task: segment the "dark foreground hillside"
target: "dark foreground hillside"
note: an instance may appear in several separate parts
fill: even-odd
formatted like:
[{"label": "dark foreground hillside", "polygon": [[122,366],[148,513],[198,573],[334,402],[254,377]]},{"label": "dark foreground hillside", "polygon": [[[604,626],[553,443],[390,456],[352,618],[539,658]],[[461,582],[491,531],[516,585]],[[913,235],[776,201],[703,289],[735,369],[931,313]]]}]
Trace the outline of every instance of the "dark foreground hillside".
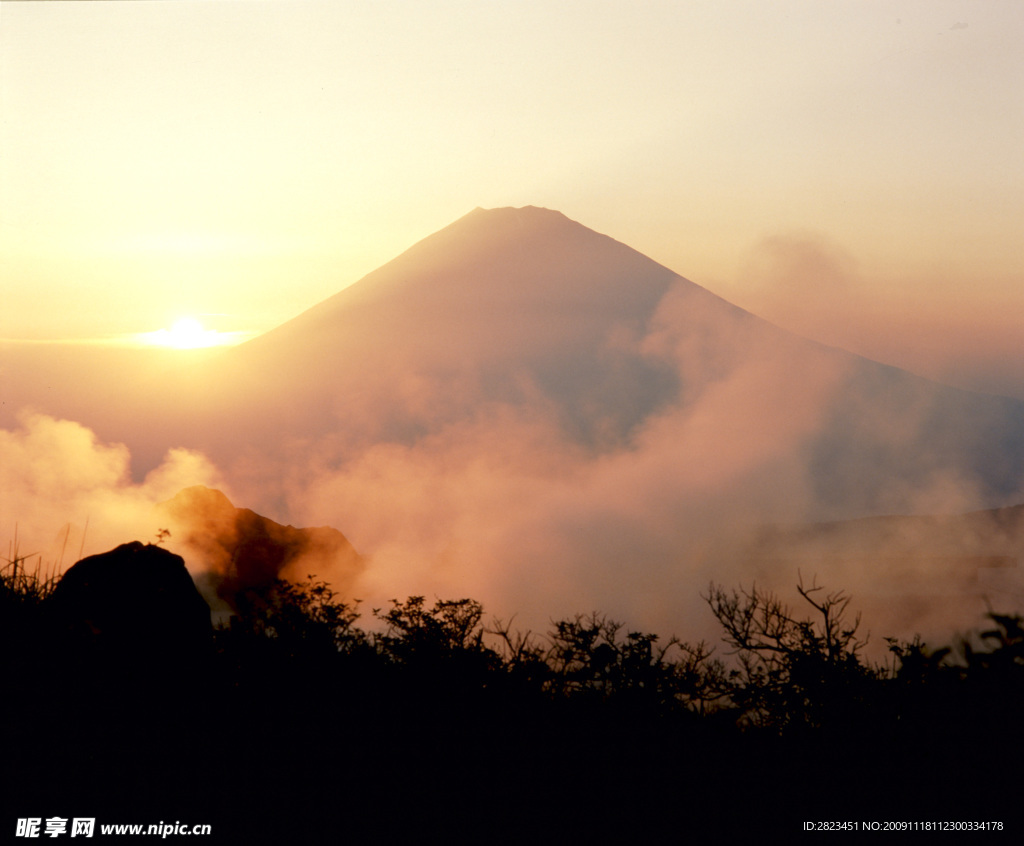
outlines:
[{"label": "dark foreground hillside", "polygon": [[5,831],[13,836],[17,818],[95,817],[98,822],[211,824],[210,842],[285,843],[404,841],[487,843],[681,842],[692,836],[798,838],[809,821],[987,828],[984,835],[1020,838],[1024,638],[1020,618],[993,616],[987,636],[950,652],[894,642],[890,667],[868,666],[842,596],[804,585],[805,608],[788,610],[771,595],[712,587],[706,597],[724,629],[717,651],[631,632],[595,614],[556,622],[545,636],[525,637],[485,618],[473,600],[427,602],[417,597],[360,616],[319,583],[280,583],[239,597],[232,626],[215,630],[174,618],[168,592],[180,558],[136,543],[129,552],[166,571],[158,604],[119,611],[75,604],[101,583],[102,568],[80,576],[77,595],[7,567],[0,596],[5,694],[0,715]]}]

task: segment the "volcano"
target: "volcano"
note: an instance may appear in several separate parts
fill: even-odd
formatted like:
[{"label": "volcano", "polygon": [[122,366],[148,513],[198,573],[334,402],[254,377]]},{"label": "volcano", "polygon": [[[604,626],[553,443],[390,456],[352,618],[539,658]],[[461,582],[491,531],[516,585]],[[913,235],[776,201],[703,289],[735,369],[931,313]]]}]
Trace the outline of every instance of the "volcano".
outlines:
[{"label": "volcano", "polygon": [[487,404],[546,405],[573,439],[594,445],[621,440],[648,415],[678,395],[677,375],[670,364],[644,351],[642,343],[667,292],[681,286],[726,312],[742,313],[624,245],[573,222],[558,212],[534,208],[474,211],[298,317],[210,363],[202,383],[204,406],[180,408],[179,419],[202,449],[230,449],[233,438],[214,444],[210,420],[225,414],[245,423],[245,444],[284,437],[311,438],[338,431],[365,441],[412,441],[439,426],[457,422]]},{"label": "volcano", "polygon": [[[1018,494],[1024,461],[1024,403],[950,388],[903,371],[797,337],[739,308],[635,251],[552,210],[531,207],[475,210],[339,293],[268,333],[221,355],[178,382],[163,380],[141,405],[140,416],[158,409],[157,426],[180,444],[197,448],[226,463],[273,451],[300,455],[316,443],[336,460],[377,443],[411,444],[490,414],[555,422],[561,439],[592,456],[636,449],[674,427],[679,450],[700,466],[720,460],[724,472],[752,450],[768,455],[763,470],[806,475],[816,520],[916,509],[922,489],[951,484],[971,493],[970,507],[1007,505]],[[118,434],[132,444],[128,428]]]},{"label": "volcano", "polygon": [[[572,609],[594,608],[660,631],[679,631],[679,614],[705,612],[698,593],[711,579],[793,585],[806,558],[751,542],[767,524],[801,525],[887,514],[955,514],[1024,502],[1024,402],[955,389],[791,334],[721,298],[630,248],[549,209],[476,209],[299,316],[244,345],[208,354],[200,363],[149,375],[141,385],[109,382],[110,396],[59,411],[91,428],[101,442],[127,444],[138,480],[174,446],[201,451],[233,498],[283,524],[337,527],[368,560],[352,573],[352,595],[379,604],[397,595],[472,596],[497,613],[530,612],[529,624],[540,626]],[[914,579],[927,581],[933,560],[873,548],[869,565],[841,569],[844,587],[885,578],[887,561],[913,559]],[[42,389],[7,401],[50,411]],[[971,555],[1005,554],[983,543]]]}]

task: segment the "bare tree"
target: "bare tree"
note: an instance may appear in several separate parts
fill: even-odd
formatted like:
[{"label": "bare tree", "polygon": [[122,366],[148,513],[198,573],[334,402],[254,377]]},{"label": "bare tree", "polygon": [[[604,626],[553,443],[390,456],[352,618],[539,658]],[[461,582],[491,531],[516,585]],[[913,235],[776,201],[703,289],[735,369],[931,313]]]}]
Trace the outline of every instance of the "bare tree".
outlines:
[{"label": "bare tree", "polygon": [[780,730],[796,726],[820,726],[849,719],[851,711],[873,694],[870,683],[878,680],[878,670],[867,665],[859,654],[868,639],[859,637],[860,616],[848,621],[846,613],[851,598],[842,591],[828,592],[814,582],[806,588],[801,578],[796,590],[815,613],[809,618],[798,616],[772,592],[753,586],[749,589],[729,590],[712,583],[705,598],[724,631],[724,639],[739,663],[729,674],[731,700],[743,711],[742,720]]}]

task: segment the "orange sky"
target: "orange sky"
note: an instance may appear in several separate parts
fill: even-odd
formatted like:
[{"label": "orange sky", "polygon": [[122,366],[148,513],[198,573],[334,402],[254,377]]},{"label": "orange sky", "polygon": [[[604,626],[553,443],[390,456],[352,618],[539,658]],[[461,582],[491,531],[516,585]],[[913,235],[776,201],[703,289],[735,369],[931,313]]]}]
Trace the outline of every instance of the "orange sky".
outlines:
[{"label": "orange sky", "polygon": [[810,337],[961,384],[1024,395],[1021,327],[1024,317],[1024,8],[1015,0],[940,2],[624,2],[297,3],[0,3],[0,339],[67,339],[154,332],[188,315],[219,331],[261,332],[299,313],[476,206],[544,205],[622,241],[732,301]]}]

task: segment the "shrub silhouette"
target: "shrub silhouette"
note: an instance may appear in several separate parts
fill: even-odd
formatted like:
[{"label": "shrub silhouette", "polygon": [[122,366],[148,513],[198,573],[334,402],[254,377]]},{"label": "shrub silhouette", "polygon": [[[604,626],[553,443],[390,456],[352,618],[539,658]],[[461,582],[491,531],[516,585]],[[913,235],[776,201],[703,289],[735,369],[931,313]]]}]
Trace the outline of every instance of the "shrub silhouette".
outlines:
[{"label": "shrub silhouette", "polygon": [[341,601],[327,583],[310,576],[299,584],[278,579],[263,589],[249,589],[237,595],[238,612],[230,620],[228,631],[238,638],[267,640],[286,654],[345,652],[364,645],[365,634],[354,625],[359,616],[356,605]]},{"label": "shrub silhouette", "polygon": [[773,593],[758,588],[731,590],[712,584],[706,598],[739,665],[728,673],[728,698],[740,709],[743,722],[778,732],[799,729],[840,728],[847,732],[862,720],[868,708],[876,703],[884,670],[866,665],[860,653],[867,641],[859,638],[860,617],[850,621],[845,617],[850,598],[841,591],[827,593],[817,584],[805,587],[801,579],[796,590],[816,614],[810,618],[799,617]]},{"label": "shrub silhouette", "polygon": [[426,609],[424,596],[413,596],[402,602],[392,599],[392,607],[386,612],[375,611],[375,616],[386,624],[386,631],[375,639],[384,655],[390,659],[405,664],[421,661],[432,664],[440,660],[451,659],[468,654],[475,654],[487,659],[498,656],[483,645],[484,630],[482,626],[483,607],[471,599],[449,600],[437,600],[432,608]]},{"label": "shrub silhouette", "polygon": [[[133,692],[128,674],[96,703],[84,702],[47,675],[49,667],[28,633],[41,631],[47,579],[27,576],[20,558],[0,573],[0,623],[7,638],[4,671],[13,682],[0,719],[8,764],[28,802],[34,785],[78,791],[94,789],[92,799],[125,795],[143,807],[148,797],[209,796],[209,814],[222,806],[254,808],[271,801],[317,809],[318,819],[352,828],[363,809],[386,807],[425,828],[461,825],[467,841],[502,817],[577,839],[588,824],[594,837],[610,836],[616,813],[628,834],[669,822],[714,834],[729,824],[763,826],[803,808],[868,811],[856,801],[898,812],[977,808],[990,813],[1017,790],[1015,744],[1024,741],[1018,715],[1024,710],[1024,619],[1015,615],[989,614],[990,627],[945,649],[888,639],[890,664],[876,667],[865,660],[859,617],[849,615],[850,598],[815,584],[796,586],[804,604],[793,611],[769,590],[711,586],[705,598],[723,630],[724,651],[633,630],[596,612],[552,622],[546,633],[519,632],[500,620],[485,624],[483,607],[473,599],[393,601],[362,626],[358,602],[345,601],[312,576],[297,584],[281,581],[241,595],[234,619],[214,632],[213,658],[163,692]],[[295,833],[235,819],[231,824],[258,839],[287,839]],[[123,763],[137,759],[141,748],[151,755],[140,766],[161,768],[136,783]],[[739,790],[748,799],[743,815],[731,808]],[[207,767],[212,749],[220,769]]]},{"label": "shrub silhouette", "polygon": [[[37,695],[35,678],[41,659],[41,642],[48,634],[43,623],[42,605],[52,593],[57,581],[53,574],[44,572],[40,560],[34,556],[22,556],[15,547],[0,570],[0,641],[5,647],[0,652],[0,671],[9,700],[19,701],[30,700]],[[29,560],[36,558],[35,566],[29,569]]]},{"label": "shrub silhouette", "polygon": [[658,635],[639,632],[623,632],[623,625],[597,613],[556,622],[548,637],[547,647],[536,653],[547,668],[545,687],[556,697],[575,698],[605,705],[645,709],[652,715],[663,715],[695,707],[699,710],[721,696],[721,664],[710,660],[711,651],[702,643],[692,646],[673,637],[662,644]]}]

